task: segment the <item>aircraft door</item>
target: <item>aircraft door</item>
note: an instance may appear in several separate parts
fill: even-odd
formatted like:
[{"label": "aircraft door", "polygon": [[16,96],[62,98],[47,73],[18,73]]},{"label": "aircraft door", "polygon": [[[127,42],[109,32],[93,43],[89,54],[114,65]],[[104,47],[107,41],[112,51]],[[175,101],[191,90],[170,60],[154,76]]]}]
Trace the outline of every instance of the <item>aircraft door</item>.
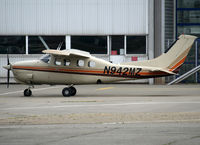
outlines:
[{"label": "aircraft door", "polygon": [[[60,72],[59,74],[59,69],[63,67],[64,65],[63,58],[59,57],[52,56],[50,65],[51,67],[56,72],[49,72],[48,75],[48,80],[50,84],[54,84],[61,83],[63,80],[63,76]],[[67,63],[66,61],[65,63]]]}]

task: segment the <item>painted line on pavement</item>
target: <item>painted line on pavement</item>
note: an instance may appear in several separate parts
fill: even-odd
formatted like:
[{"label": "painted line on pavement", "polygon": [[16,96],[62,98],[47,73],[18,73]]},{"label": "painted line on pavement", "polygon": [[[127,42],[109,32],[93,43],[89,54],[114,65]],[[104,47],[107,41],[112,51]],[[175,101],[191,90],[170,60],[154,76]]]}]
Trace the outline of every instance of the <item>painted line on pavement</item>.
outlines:
[{"label": "painted line on pavement", "polygon": [[[49,89],[55,88],[59,88],[60,86],[53,87],[51,86],[49,87],[42,88],[34,89],[30,89],[34,91],[39,91]],[[0,94],[0,96],[5,95],[13,94],[18,93],[22,93],[24,91],[22,90],[18,91],[10,92]]]},{"label": "painted line on pavement", "polygon": [[123,124],[127,124],[142,123],[165,123],[180,122],[199,122],[200,120],[200,119],[191,119],[179,120],[176,119],[172,120],[153,120],[139,121],[125,122],[113,122],[103,123],[101,124],[108,125]]},{"label": "painted line on pavement", "polygon": [[107,87],[103,88],[99,88],[96,90],[107,90],[115,88],[113,87]]},{"label": "painted line on pavement", "polygon": [[96,107],[109,106],[107,107],[112,106],[119,106],[134,105],[153,105],[168,104],[200,104],[200,102],[132,102],[134,103],[129,103],[113,104],[101,104],[85,105],[79,105],[81,104],[75,105],[68,105],[52,106],[46,106],[30,107],[21,107],[5,108],[0,108],[0,110],[21,110],[36,109],[49,109],[62,108],[66,108],[81,107]]}]

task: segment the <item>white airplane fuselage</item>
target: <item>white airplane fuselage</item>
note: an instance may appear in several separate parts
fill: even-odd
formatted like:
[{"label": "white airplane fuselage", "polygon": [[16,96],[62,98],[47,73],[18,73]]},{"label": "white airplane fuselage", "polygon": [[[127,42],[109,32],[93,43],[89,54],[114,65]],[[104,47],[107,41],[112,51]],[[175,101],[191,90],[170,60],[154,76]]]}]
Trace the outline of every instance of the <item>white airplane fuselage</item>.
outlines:
[{"label": "white airplane fuselage", "polygon": [[[146,75],[142,75],[145,71],[145,73],[149,73],[148,75],[152,75],[151,74],[148,70],[147,68],[137,67],[125,65],[121,65],[113,64],[104,60],[93,57],[87,59],[83,59],[85,65],[81,66],[77,66],[77,61],[79,60],[74,58],[70,60],[70,65],[68,66],[64,66],[62,62],[64,59],[60,58],[61,62],[61,65],[55,65],[54,60],[55,62],[55,58],[51,56],[52,57],[49,63],[46,63],[40,60],[26,61],[18,62],[13,64],[12,66],[12,70],[16,81],[21,83],[30,84],[48,84],[57,85],[84,84],[105,83],[109,82],[125,80],[143,78],[149,77]],[[95,63],[95,66],[89,67],[88,64],[91,61]],[[168,75],[166,74],[162,73],[164,74],[162,75]]]}]

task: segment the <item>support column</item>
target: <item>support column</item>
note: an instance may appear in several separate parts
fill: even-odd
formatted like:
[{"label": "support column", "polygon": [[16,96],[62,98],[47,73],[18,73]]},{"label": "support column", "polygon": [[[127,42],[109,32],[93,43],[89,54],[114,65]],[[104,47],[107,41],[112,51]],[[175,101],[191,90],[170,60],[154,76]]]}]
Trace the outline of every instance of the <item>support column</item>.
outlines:
[{"label": "support column", "polygon": [[126,51],[127,53],[127,36],[125,34],[124,39],[124,56],[128,55],[127,54]]},{"label": "support column", "polygon": [[25,42],[26,46],[25,44],[26,49],[25,52],[26,50],[25,54],[28,55],[28,36],[25,37]]},{"label": "support column", "polygon": [[71,49],[71,36],[70,35],[66,35],[65,38],[65,42],[66,50],[69,49]]},{"label": "support column", "polygon": [[107,36],[107,52],[109,59],[110,62],[111,49],[111,36]]},{"label": "support column", "polygon": [[[148,34],[150,34],[146,37],[148,37],[148,55],[149,59],[153,59],[154,57],[154,0],[149,0],[148,3],[149,1],[149,5],[148,12],[149,10],[148,21],[149,22],[148,24],[149,28],[148,26]],[[149,79],[149,84],[154,84],[154,79]]]},{"label": "support column", "polygon": [[[165,25],[165,10],[164,12],[165,8],[165,1],[155,0],[154,3],[154,19],[155,17],[154,22],[154,57],[158,57],[159,56],[163,53],[164,53],[164,39],[165,41],[164,35],[165,29],[164,31]],[[165,82],[165,77],[161,77],[163,78],[155,78],[154,81],[155,84],[164,84]]]}]

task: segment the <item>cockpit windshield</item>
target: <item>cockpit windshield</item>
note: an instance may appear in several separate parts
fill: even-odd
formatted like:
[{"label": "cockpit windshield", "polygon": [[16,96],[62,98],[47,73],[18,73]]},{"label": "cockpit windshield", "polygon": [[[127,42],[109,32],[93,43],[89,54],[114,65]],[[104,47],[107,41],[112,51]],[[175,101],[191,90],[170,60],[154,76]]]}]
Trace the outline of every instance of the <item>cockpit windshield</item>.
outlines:
[{"label": "cockpit windshield", "polygon": [[50,55],[48,54],[43,55],[40,59],[42,61],[46,63],[49,63],[50,61]]}]

